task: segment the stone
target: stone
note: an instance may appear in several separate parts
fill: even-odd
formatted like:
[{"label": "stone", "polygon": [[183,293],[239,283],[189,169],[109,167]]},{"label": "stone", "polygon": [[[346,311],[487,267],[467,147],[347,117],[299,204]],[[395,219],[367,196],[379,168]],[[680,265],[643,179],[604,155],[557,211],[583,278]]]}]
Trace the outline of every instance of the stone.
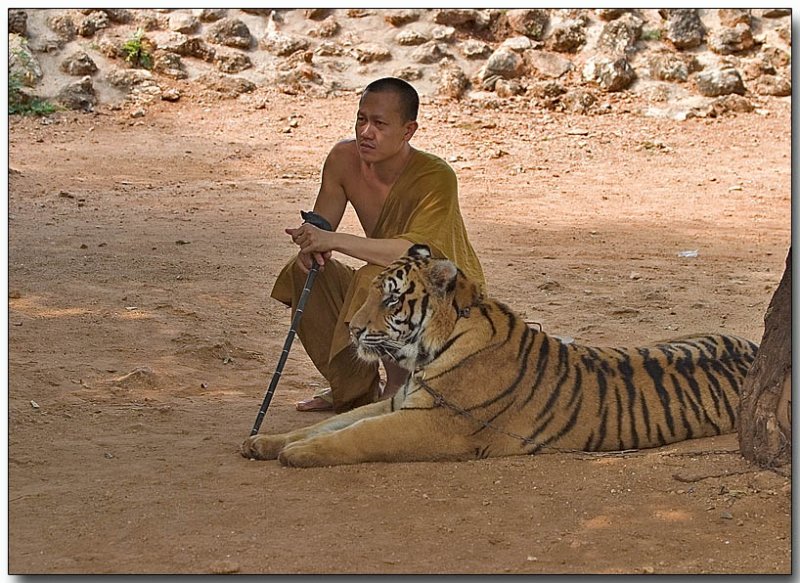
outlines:
[{"label": "stone", "polygon": [[626,13],[618,19],[606,24],[601,32],[597,42],[597,48],[612,55],[622,55],[634,49],[636,43],[641,36],[643,21],[639,18],[630,13]]},{"label": "stone", "polygon": [[522,75],[524,68],[524,61],[522,57],[513,51],[505,49],[498,49],[488,58],[485,68],[487,75],[498,75],[504,78],[513,78]]},{"label": "stone", "polygon": [[98,70],[97,65],[85,51],[79,50],[70,55],[61,62],[60,69],[67,74],[74,76],[84,76],[93,74]]},{"label": "stone", "polygon": [[419,20],[420,16],[420,11],[415,9],[405,9],[401,10],[388,10],[384,16],[384,20],[391,25],[397,27],[403,26],[412,22]]},{"label": "stone", "polygon": [[548,99],[554,99],[567,92],[562,84],[556,81],[538,81],[528,85],[528,94],[534,97]]},{"label": "stone", "polygon": [[199,37],[184,37],[184,42],[179,45],[176,49],[175,52],[183,56],[198,58],[208,62],[213,62],[214,56],[215,58],[216,49],[208,45]]},{"label": "stone", "polygon": [[716,116],[731,112],[738,113],[748,113],[755,110],[754,105],[747,99],[741,95],[733,94],[729,94],[715,99],[710,105],[711,114]]},{"label": "stone", "polygon": [[565,20],[553,26],[547,40],[547,44],[549,49],[556,52],[575,53],[586,43],[586,37],[585,24],[580,20]]},{"label": "stone", "polygon": [[166,76],[176,79],[184,79],[189,76],[183,65],[180,54],[159,49],[154,52],[154,61],[153,70]]},{"label": "stone", "polygon": [[583,78],[588,81],[596,82],[604,91],[610,92],[614,92],[622,90],[628,87],[636,78],[636,74],[626,58],[622,57],[615,58],[611,58],[603,56],[594,56],[587,61],[583,70]]},{"label": "stone", "polygon": [[206,73],[197,78],[198,83],[203,86],[220,94],[221,97],[230,99],[237,98],[240,94],[252,92],[256,89],[256,85],[252,82],[244,78],[226,75],[221,73]]},{"label": "stone", "polygon": [[790,25],[784,25],[775,28],[775,31],[782,40],[790,46],[791,46],[792,42],[792,29]]},{"label": "stone", "polygon": [[153,12],[137,12],[135,19],[137,27],[145,31],[165,30],[168,26],[168,17],[163,16]]},{"label": "stone", "polygon": [[68,14],[62,14],[64,15],[53,16],[47,19],[47,24],[50,29],[58,34],[63,40],[70,41],[74,39],[76,35],[76,27],[70,15]]},{"label": "stone", "polygon": [[115,67],[106,72],[106,80],[112,85],[118,88],[128,90],[140,85],[147,85],[153,83],[153,76],[151,72],[143,69],[123,69]]},{"label": "stone", "polygon": [[72,82],[63,87],[58,93],[56,97],[56,101],[67,109],[89,112],[93,111],[94,107],[97,103],[97,98],[94,89],[91,77],[87,75],[81,79]]},{"label": "stone", "polygon": [[474,26],[479,19],[478,11],[474,9],[440,9],[435,12],[433,19],[435,23],[443,25],[452,26],[456,28],[468,28]]},{"label": "stone", "polygon": [[568,91],[558,99],[559,108],[563,111],[570,113],[574,113],[585,114],[589,113],[597,101],[596,96],[589,90],[582,88],[578,88]]},{"label": "stone", "polygon": [[430,40],[428,36],[418,31],[407,29],[399,32],[395,37],[395,42],[404,46],[416,46],[424,44]]},{"label": "stone", "polygon": [[456,100],[461,99],[468,86],[468,80],[466,75],[462,69],[456,65],[449,65],[440,69],[437,75],[436,95],[449,99]]},{"label": "stone", "polygon": [[298,51],[305,50],[309,47],[310,43],[305,37],[291,33],[277,32],[272,32],[265,35],[259,43],[260,47],[273,53],[278,56],[288,56]]},{"label": "stone", "polygon": [[217,69],[225,73],[237,73],[252,67],[252,62],[248,55],[236,50],[217,50],[213,63]]},{"label": "stone", "polygon": [[161,95],[161,99],[165,101],[171,102],[175,102],[179,100],[182,96],[180,90],[176,88],[170,88],[163,91]]},{"label": "stone", "polygon": [[352,48],[352,53],[355,59],[361,63],[368,63],[384,61],[391,59],[391,52],[389,48],[384,45],[377,43],[362,43]]},{"label": "stone", "polygon": [[226,17],[227,11],[226,9],[219,9],[207,8],[205,9],[195,9],[193,12],[196,17],[202,22],[215,22],[222,19]]},{"label": "stone", "polygon": [[495,84],[494,90],[499,97],[507,98],[519,95],[525,90],[517,80],[503,79],[499,79]]},{"label": "stone", "polygon": [[762,59],[770,64],[774,67],[779,68],[784,67],[789,65],[791,61],[791,57],[789,53],[776,47],[769,46],[763,48],[760,54]]},{"label": "stone", "polygon": [[751,11],[748,9],[742,9],[722,8],[717,11],[720,22],[723,26],[730,27],[734,27],[740,24],[744,24],[750,27],[752,22]]},{"label": "stone", "polygon": [[744,80],[749,81],[755,80],[759,78],[763,75],[775,75],[777,72],[776,68],[764,59],[760,54],[758,58],[748,59],[741,59],[737,68]]},{"label": "stone", "polygon": [[735,93],[741,95],[745,94],[745,88],[739,72],[735,68],[729,67],[721,69],[713,69],[699,72],[695,76],[695,83],[698,90],[703,96],[714,97]]},{"label": "stone", "polygon": [[499,48],[506,49],[519,53],[522,53],[527,50],[532,48],[533,44],[530,38],[526,36],[514,36],[504,40]]},{"label": "stone", "polygon": [[745,24],[737,24],[735,27],[718,29],[712,32],[709,36],[707,43],[709,48],[717,54],[726,55],[748,50],[753,47],[755,43],[750,26]]},{"label": "stone", "polygon": [[790,8],[775,8],[771,9],[764,9],[762,12],[762,18],[781,18],[785,17],[790,16],[792,12]]},{"label": "stone", "polygon": [[482,59],[487,57],[491,52],[491,48],[488,44],[476,39],[467,39],[458,45],[458,49],[463,56],[468,59]]},{"label": "stone", "polygon": [[352,18],[363,18],[368,16],[374,13],[366,9],[360,8],[349,8],[346,13],[347,17]]},{"label": "stone", "polygon": [[310,30],[308,35],[324,38],[329,38],[337,35],[341,28],[339,23],[332,15],[324,20],[316,27]]},{"label": "stone", "polygon": [[452,42],[455,38],[455,28],[451,26],[435,26],[431,31],[431,35],[432,39],[437,41],[444,42]]},{"label": "stone", "polygon": [[77,34],[83,37],[91,37],[95,35],[97,31],[102,30],[108,27],[110,23],[109,15],[104,11],[93,11],[84,17],[78,24],[76,28]]},{"label": "stone", "polygon": [[776,75],[763,75],[756,80],[754,91],[758,94],[781,97],[791,96],[792,89],[790,80],[785,77]]},{"label": "stone", "polygon": [[28,16],[26,10],[14,9],[10,9],[8,12],[8,32],[11,33],[23,36],[27,36],[27,22]]},{"label": "stone", "polygon": [[705,38],[705,28],[700,19],[696,9],[670,9],[663,12],[667,14],[667,32],[666,37],[676,48],[680,50],[692,48],[700,46],[703,42]]},{"label": "stone", "polygon": [[506,16],[508,24],[512,31],[529,37],[535,40],[542,40],[545,31],[550,19],[549,12],[545,9],[512,9],[507,12]]},{"label": "stone", "polygon": [[318,47],[314,49],[314,54],[321,56],[341,56],[344,52],[343,48],[335,42],[327,41],[321,43]]},{"label": "stone", "polygon": [[652,78],[660,81],[677,82],[683,82],[687,81],[690,73],[693,72],[686,60],[679,55],[672,52],[665,52],[652,54],[648,60],[649,73]]},{"label": "stone", "polygon": [[199,28],[200,22],[196,17],[190,14],[180,13],[174,13],[169,16],[169,23],[168,25],[169,29],[180,33],[189,34],[194,32]]},{"label": "stone", "polygon": [[39,62],[32,51],[25,38],[17,34],[8,34],[8,71],[10,76],[13,75],[21,82],[27,86],[32,87],[38,83],[43,77],[43,73]]},{"label": "stone", "polygon": [[442,44],[432,41],[419,46],[410,55],[411,60],[417,63],[424,64],[430,64],[437,63],[449,55]]},{"label": "stone", "polygon": [[259,16],[268,17],[274,13],[274,10],[269,8],[252,8],[240,7],[241,11],[252,15]]},{"label": "stone", "polygon": [[331,13],[331,9],[323,8],[311,8],[304,10],[304,14],[307,19],[317,21],[321,21],[327,18]]},{"label": "stone", "polygon": [[109,19],[112,23],[119,24],[125,24],[130,23],[133,19],[133,15],[129,10],[125,9],[120,9],[108,8],[103,10],[107,15]]},{"label": "stone", "polygon": [[392,75],[396,77],[410,82],[419,80],[423,78],[423,71],[421,67],[411,66],[406,66],[401,68],[394,71]]},{"label": "stone", "polygon": [[553,78],[558,78],[563,76],[573,68],[573,64],[570,60],[555,54],[546,51],[532,50],[525,53],[525,60],[529,69],[533,70],[546,77]]},{"label": "stone", "polygon": [[623,9],[596,9],[595,12],[600,19],[604,21],[610,21],[614,20],[618,18],[629,10]]},{"label": "stone", "polygon": [[249,49],[253,42],[253,38],[247,25],[239,19],[227,17],[216,22],[211,25],[205,39],[214,44],[219,44],[235,48]]}]

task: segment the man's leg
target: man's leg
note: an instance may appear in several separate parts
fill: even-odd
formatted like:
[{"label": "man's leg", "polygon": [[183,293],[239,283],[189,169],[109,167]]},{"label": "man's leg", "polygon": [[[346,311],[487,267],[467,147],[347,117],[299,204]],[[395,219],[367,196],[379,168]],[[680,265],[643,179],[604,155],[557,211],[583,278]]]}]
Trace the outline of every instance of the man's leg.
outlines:
[{"label": "man's leg", "polygon": [[[373,401],[373,394],[378,382],[378,366],[373,363],[366,363],[358,359],[352,346],[347,346],[331,359],[331,348],[335,337],[341,342],[342,334],[348,334],[341,317],[348,291],[354,279],[355,270],[337,260],[329,260],[318,274],[307,300],[303,315],[297,328],[297,334],[314,365],[330,384],[335,409],[338,413]],[[306,280],[306,276],[292,260],[279,275],[272,292],[272,297],[292,307],[293,314]]]}]

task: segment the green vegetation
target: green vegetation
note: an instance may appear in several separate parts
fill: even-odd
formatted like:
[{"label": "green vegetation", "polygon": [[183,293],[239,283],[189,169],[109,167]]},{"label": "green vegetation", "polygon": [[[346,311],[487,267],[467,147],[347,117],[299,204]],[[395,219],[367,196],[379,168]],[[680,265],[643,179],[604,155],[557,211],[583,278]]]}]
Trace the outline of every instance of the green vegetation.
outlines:
[{"label": "green vegetation", "polygon": [[641,39],[645,41],[656,41],[662,39],[663,34],[661,29],[650,29],[644,30],[641,34]]},{"label": "green vegetation", "polygon": [[[8,82],[8,111],[9,115],[29,115],[46,116],[55,112],[58,108],[48,101],[37,97],[32,98],[24,92],[25,82],[25,73],[13,72],[9,71]],[[16,51],[12,54],[24,65],[29,65],[30,58],[28,54],[22,51]]]},{"label": "green vegetation", "polygon": [[143,41],[144,35],[144,30],[139,27],[133,37],[128,40],[121,46],[126,55],[125,60],[137,67],[151,69],[153,65],[153,58]]}]

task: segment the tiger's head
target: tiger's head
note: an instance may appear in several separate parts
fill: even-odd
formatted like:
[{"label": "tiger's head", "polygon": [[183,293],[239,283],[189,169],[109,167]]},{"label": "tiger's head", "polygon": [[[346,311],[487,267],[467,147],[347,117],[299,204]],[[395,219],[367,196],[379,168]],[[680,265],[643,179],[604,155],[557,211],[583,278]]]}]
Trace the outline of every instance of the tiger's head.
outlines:
[{"label": "tiger's head", "polygon": [[405,256],[390,264],[374,279],[364,305],[355,313],[349,326],[352,342],[356,345],[358,357],[368,361],[376,361],[386,356],[404,368],[413,371],[416,367],[426,365],[436,357],[449,338],[458,319],[469,314],[469,309],[482,301],[482,292],[478,285],[471,281],[449,260],[432,258],[430,249],[424,245],[413,245]]}]

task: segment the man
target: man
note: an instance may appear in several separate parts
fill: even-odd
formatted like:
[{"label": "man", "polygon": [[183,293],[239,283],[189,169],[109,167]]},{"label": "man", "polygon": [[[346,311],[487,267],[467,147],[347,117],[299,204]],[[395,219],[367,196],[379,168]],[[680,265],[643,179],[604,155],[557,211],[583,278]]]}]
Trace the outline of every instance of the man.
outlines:
[{"label": "man", "polygon": [[[473,279],[485,284],[481,266],[467,236],[458,204],[457,179],[452,169],[440,158],[415,149],[409,143],[417,129],[418,95],[411,85],[397,78],[383,78],[369,84],[362,93],[356,118],[355,138],[337,143],[329,153],[323,167],[321,185],[313,210],[328,220],[333,228],[332,233],[307,224],[285,230],[299,247],[299,254],[280,273],[272,291],[272,297],[295,308],[313,259],[322,266],[306,305],[297,333],[314,364],[331,386],[296,405],[299,411],[333,410],[341,412],[369,403],[378,398],[393,395],[409,374],[392,363],[384,362],[386,385],[381,392],[379,370],[375,364],[359,361],[349,340],[348,323],[365,299],[371,281],[384,267],[405,254],[412,244],[423,243],[429,245],[435,255],[449,258]],[[364,231],[364,237],[336,232],[348,203],[352,205]],[[367,264],[357,270],[331,258],[333,250],[363,261]]]}]

